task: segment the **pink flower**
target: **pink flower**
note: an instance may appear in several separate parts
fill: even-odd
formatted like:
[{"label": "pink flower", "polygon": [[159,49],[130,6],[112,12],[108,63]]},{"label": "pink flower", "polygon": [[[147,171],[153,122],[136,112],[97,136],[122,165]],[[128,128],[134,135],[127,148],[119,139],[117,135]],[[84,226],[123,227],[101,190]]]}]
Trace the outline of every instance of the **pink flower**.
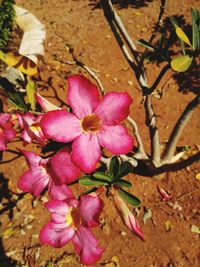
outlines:
[{"label": "pink flower", "polygon": [[131,212],[126,204],[123,200],[122,198],[121,198],[117,195],[113,195],[113,202],[117,211],[121,218],[123,222],[129,230],[130,230],[135,234],[140,237],[144,242],[145,238],[140,227],[138,222],[134,216]]},{"label": "pink flower", "polygon": [[68,80],[69,85],[67,98],[69,106],[73,109],[73,114],[63,110],[57,110],[51,111],[44,115],[41,121],[41,126],[44,133],[47,138],[60,142],[69,142],[73,141],[72,148],[72,159],[85,173],[89,173],[93,171],[101,157],[101,147],[106,148],[114,154],[126,154],[133,148],[133,140],[131,136],[129,136],[127,129],[120,124],[128,115],[129,111],[129,107],[132,101],[127,93],[116,93],[118,92],[107,93],[100,101],[99,97],[98,88],[82,75],[73,75]]},{"label": "pink flower", "polygon": [[162,200],[163,202],[171,200],[173,197],[173,196],[167,193],[164,189],[159,187],[160,186],[157,186],[158,190],[162,197]]},{"label": "pink flower", "polygon": [[15,137],[16,133],[12,127],[12,123],[10,121],[11,116],[10,114],[0,113],[0,151],[4,151],[8,148],[6,148],[6,144]]},{"label": "pink flower", "polygon": [[51,220],[47,224],[42,227],[40,234],[40,240],[42,244],[48,244],[54,247],[62,247],[66,245],[70,240],[74,243],[75,250],[80,256],[80,260],[82,264],[90,265],[96,263],[101,257],[103,250],[99,246],[98,241],[93,234],[90,228],[99,225],[98,218],[102,210],[103,206],[101,199],[97,196],[83,195],[78,202],[76,199],[70,200],[66,200],[64,201],[53,199],[46,203],[45,206],[51,213]]},{"label": "pink flower", "polygon": [[31,193],[35,196],[38,196],[48,185],[49,194],[51,198],[63,199],[68,198],[73,198],[74,196],[70,188],[65,185],[70,183],[76,179],[80,174],[80,170],[72,163],[70,155],[65,148],[58,152],[50,159],[44,159],[32,152],[21,150],[26,158],[27,163],[30,169],[24,173],[18,180],[18,186],[22,191]]},{"label": "pink flower", "polygon": [[33,140],[37,140],[39,143],[39,144],[43,146],[45,143],[46,139],[41,129],[40,125],[40,121],[43,115],[40,115],[36,117],[32,114],[32,113],[28,112],[24,114],[20,113],[16,113],[17,118],[20,126],[23,130],[24,129],[21,134],[21,137],[24,141],[24,145],[31,143],[32,143]]},{"label": "pink flower", "polygon": [[47,100],[38,93],[36,93],[35,96],[37,101],[43,109],[46,112],[54,110],[61,110],[61,108],[53,104]]}]

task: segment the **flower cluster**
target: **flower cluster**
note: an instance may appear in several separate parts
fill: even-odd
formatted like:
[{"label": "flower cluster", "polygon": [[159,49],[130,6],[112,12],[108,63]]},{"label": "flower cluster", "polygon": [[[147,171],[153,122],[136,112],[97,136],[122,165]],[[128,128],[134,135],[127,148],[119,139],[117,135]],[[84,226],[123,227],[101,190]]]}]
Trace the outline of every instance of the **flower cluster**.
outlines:
[{"label": "flower cluster", "polygon": [[[51,218],[49,222],[42,227],[40,234],[40,240],[42,244],[46,244],[55,247],[62,247],[70,241],[74,244],[75,251],[79,254],[81,263],[88,265],[93,264],[101,258],[103,250],[99,245],[98,241],[91,231],[91,228],[99,225],[99,216],[103,208],[103,203],[98,193],[101,191],[99,187],[95,188],[94,192],[82,195],[77,199],[71,189],[70,185],[78,180],[82,172],[88,175],[94,172],[101,157],[103,148],[115,155],[126,154],[132,150],[133,146],[133,140],[125,127],[120,123],[129,115],[129,108],[132,100],[127,93],[123,93],[111,92],[106,94],[100,99],[98,88],[82,75],[75,75],[68,78],[68,85],[67,102],[70,109],[62,109],[54,105],[37,93],[35,98],[45,112],[37,116],[29,112],[23,113],[18,111],[16,115],[20,129],[21,138],[24,142],[24,146],[33,142],[36,142],[43,147],[50,141],[62,143],[62,148],[49,157],[43,158],[35,153],[23,149],[19,149],[26,159],[29,168],[26,172],[22,174],[18,181],[18,186],[22,191],[32,193],[36,198],[47,188],[50,200],[44,205],[51,214]],[[111,194],[113,202],[125,225],[134,233],[144,240],[144,236],[137,221],[126,205],[122,198],[114,193]],[[15,136],[15,132],[10,121],[10,115],[6,114],[0,114],[0,150],[6,150],[6,143]],[[120,188],[120,186],[112,186],[111,180],[115,181],[113,176],[106,185],[114,192],[116,188]]]}]

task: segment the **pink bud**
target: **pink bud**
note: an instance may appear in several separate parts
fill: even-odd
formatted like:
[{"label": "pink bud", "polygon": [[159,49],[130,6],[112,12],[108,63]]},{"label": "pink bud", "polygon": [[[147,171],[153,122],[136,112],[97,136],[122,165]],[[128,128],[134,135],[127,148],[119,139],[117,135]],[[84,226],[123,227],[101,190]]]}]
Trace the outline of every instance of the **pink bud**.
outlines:
[{"label": "pink bud", "polygon": [[116,195],[114,195],[113,198],[113,202],[117,211],[126,227],[132,231],[132,232],[138,236],[139,236],[144,242],[145,238],[140,227],[138,222],[134,216],[131,212],[126,204],[123,200],[123,199]]}]

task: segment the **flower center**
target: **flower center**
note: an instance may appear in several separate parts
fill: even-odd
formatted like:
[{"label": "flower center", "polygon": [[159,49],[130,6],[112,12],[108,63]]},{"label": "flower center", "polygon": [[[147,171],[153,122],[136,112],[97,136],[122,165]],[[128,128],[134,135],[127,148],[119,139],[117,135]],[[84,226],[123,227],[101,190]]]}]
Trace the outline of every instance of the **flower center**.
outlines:
[{"label": "flower center", "polygon": [[81,125],[83,132],[87,133],[90,132],[98,132],[100,130],[101,126],[101,122],[99,118],[96,114],[93,114],[86,116],[82,119],[81,120]]},{"label": "flower center", "polygon": [[73,228],[76,229],[78,228],[81,223],[81,219],[79,213],[79,209],[77,208],[71,208],[69,212],[66,216],[66,224],[69,225],[73,225]]}]

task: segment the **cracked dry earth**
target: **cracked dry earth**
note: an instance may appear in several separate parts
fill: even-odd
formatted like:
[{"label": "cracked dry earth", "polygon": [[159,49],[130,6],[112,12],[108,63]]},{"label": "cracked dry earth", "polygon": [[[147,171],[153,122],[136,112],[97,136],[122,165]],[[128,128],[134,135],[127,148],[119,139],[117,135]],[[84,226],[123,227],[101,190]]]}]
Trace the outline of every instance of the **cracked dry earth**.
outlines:
[{"label": "cracked dry earth", "polygon": [[[122,223],[109,199],[104,199],[105,205],[101,218],[101,227],[94,231],[105,251],[101,260],[93,266],[118,267],[196,267],[200,266],[199,234],[191,232],[191,225],[200,226],[199,214],[200,210],[200,181],[194,178],[200,170],[200,163],[196,162],[186,168],[150,177],[132,174],[127,177],[134,185],[130,191],[140,198],[142,203],[140,208],[134,211],[146,237],[146,241],[142,242],[138,237],[132,234]],[[46,50],[44,59],[40,67],[40,74],[37,79],[40,94],[53,97],[55,92],[65,103],[66,93],[66,79],[70,74],[80,72],[86,74],[84,70],[74,65],[61,64],[55,61],[55,57],[65,60],[72,60],[69,51],[72,47],[78,59],[95,71],[103,84],[106,92],[114,90],[119,91],[127,91],[132,97],[131,115],[137,123],[143,140],[146,151],[150,152],[149,133],[145,123],[145,114],[142,102],[142,97],[135,78],[120,49],[115,39],[101,8],[96,1],[82,0],[16,0],[17,4],[29,10],[45,24],[47,35],[45,46]],[[32,196],[21,194],[16,186],[18,177],[27,169],[24,159],[21,157],[8,164],[0,165],[1,186],[0,190],[1,210],[1,233],[8,229],[7,234],[1,238],[0,267],[20,266],[41,267],[48,266],[65,267],[76,267],[81,266],[79,258],[75,255],[71,244],[61,249],[56,249],[46,246],[41,246],[38,237],[39,230],[48,219],[50,215],[44,209],[43,204],[47,199],[46,195],[33,200]],[[159,87],[164,86],[164,93],[162,99],[153,98],[162,145],[167,140],[176,121],[189,101],[195,97],[191,89],[192,81],[184,91],[180,80],[175,79],[171,69],[164,78]],[[115,1],[115,7],[127,28],[133,40],[148,39],[159,13],[160,1],[125,1]],[[187,157],[197,152],[200,148],[199,107],[194,113],[178,144],[179,148],[186,145],[191,147],[184,157]],[[199,0],[189,0],[176,1],[168,0],[163,20],[172,15],[184,16],[185,23],[191,23],[190,7],[199,8]],[[161,187],[173,194],[173,199],[168,203],[162,202],[157,186]],[[147,65],[149,83],[151,84],[159,72],[159,67]],[[143,215],[147,209],[151,209],[152,217],[143,224]],[[8,160],[14,156],[6,151],[3,155],[3,161]],[[19,143],[10,143],[8,149],[14,149],[23,145]],[[76,188],[77,194],[83,189]],[[27,149],[34,149],[30,144]],[[59,103],[55,98],[54,103]],[[170,225],[167,230],[166,225]]]}]

